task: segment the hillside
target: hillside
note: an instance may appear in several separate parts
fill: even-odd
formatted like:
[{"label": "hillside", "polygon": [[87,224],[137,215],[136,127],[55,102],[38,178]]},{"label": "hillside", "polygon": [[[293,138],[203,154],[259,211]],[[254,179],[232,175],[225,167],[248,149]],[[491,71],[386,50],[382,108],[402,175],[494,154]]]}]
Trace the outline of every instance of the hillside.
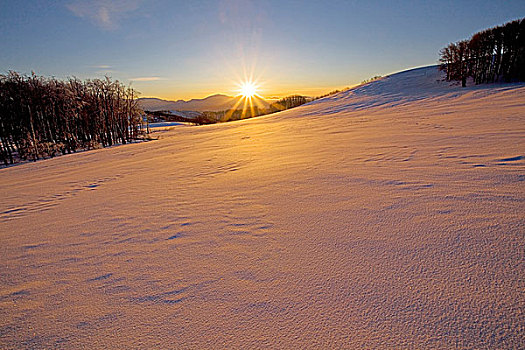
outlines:
[{"label": "hillside", "polygon": [[0,259],[0,348],[145,348],[400,349],[510,349],[525,348],[523,315],[525,263],[523,257],[525,217],[525,84],[503,84],[460,87],[446,82],[434,66],[399,73],[281,113],[241,121],[199,127],[179,126],[157,132],[157,141],[96,150],[0,169],[0,237],[2,244]]},{"label": "hillside", "polygon": [[[233,107],[239,102],[240,97],[234,97],[217,94],[201,99],[194,99],[187,101],[181,100],[175,101],[171,101],[154,98],[138,98],[139,103],[144,110],[155,111],[163,110],[190,111],[195,111],[199,112],[208,111],[219,111],[231,109]],[[259,99],[257,102],[259,107],[264,108],[269,108],[269,102]]]}]

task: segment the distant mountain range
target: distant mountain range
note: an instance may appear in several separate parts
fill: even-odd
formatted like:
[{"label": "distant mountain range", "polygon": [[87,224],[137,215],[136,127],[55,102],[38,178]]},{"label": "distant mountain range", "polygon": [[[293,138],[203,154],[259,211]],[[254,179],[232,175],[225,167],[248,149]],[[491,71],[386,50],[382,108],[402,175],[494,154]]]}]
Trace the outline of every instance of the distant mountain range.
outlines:
[{"label": "distant mountain range", "polygon": [[[194,99],[187,101],[182,100],[172,101],[155,98],[139,98],[138,100],[140,105],[144,110],[153,111],[169,110],[174,111],[196,111],[200,112],[209,111],[219,111],[231,109],[238,103],[239,103],[236,109],[242,109],[244,103],[238,101],[243,98],[239,96],[235,97],[220,94],[216,94],[202,99]],[[271,102],[260,99],[254,99],[254,100],[259,108],[268,108]]]}]

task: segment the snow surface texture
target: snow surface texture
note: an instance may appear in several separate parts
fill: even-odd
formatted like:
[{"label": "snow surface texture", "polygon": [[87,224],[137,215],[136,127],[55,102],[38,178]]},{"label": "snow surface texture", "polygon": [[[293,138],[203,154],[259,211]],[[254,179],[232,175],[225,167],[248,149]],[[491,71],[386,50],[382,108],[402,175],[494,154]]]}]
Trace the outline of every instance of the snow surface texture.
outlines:
[{"label": "snow surface texture", "polygon": [[0,170],[0,281],[0,348],[181,348],[282,348],[295,349],[360,348],[525,349],[524,315],[525,84],[487,85],[464,88],[444,82],[434,66],[400,73],[312,103],[274,115],[230,123],[199,127],[178,126],[158,132],[160,140],[80,153]]}]

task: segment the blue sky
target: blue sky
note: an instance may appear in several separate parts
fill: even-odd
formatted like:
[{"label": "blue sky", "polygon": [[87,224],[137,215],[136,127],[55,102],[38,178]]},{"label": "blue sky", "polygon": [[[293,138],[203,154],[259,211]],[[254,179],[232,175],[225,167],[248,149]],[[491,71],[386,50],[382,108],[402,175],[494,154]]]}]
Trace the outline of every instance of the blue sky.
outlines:
[{"label": "blue sky", "polygon": [[313,95],[355,84],[373,76],[436,63],[439,50],[450,42],[468,38],[474,32],[525,16],[525,1],[274,1],[270,0],[252,1],[229,0],[217,1],[121,0],[50,0],[46,1],[2,0],[0,4],[0,73],[14,70],[23,73],[35,72],[45,76],[91,78],[107,75],[131,84],[145,96],[154,96],[169,99],[201,98],[215,93],[236,94],[240,81],[250,78],[256,80],[264,97],[279,96],[295,93]]}]

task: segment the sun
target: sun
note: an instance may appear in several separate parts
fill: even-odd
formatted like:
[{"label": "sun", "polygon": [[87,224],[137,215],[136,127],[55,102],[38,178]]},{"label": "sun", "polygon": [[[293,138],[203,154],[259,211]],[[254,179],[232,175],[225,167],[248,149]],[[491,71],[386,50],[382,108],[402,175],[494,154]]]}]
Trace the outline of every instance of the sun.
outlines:
[{"label": "sun", "polygon": [[238,93],[236,96],[237,101],[235,103],[226,113],[222,119],[224,121],[230,120],[235,113],[235,118],[239,119],[243,119],[246,117],[253,117],[261,114],[261,111],[265,108],[261,101],[264,100],[258,92],[260,86],[257,80],[249,79],[241,80],[236,84],[238,88]]},{"label": "sun", "polygon": [[257,95],[257,86],[253,83],[249,81],[248,81],[241,83],[240,93],[243,97],[248,98],[252,98],[252,97]]}]

